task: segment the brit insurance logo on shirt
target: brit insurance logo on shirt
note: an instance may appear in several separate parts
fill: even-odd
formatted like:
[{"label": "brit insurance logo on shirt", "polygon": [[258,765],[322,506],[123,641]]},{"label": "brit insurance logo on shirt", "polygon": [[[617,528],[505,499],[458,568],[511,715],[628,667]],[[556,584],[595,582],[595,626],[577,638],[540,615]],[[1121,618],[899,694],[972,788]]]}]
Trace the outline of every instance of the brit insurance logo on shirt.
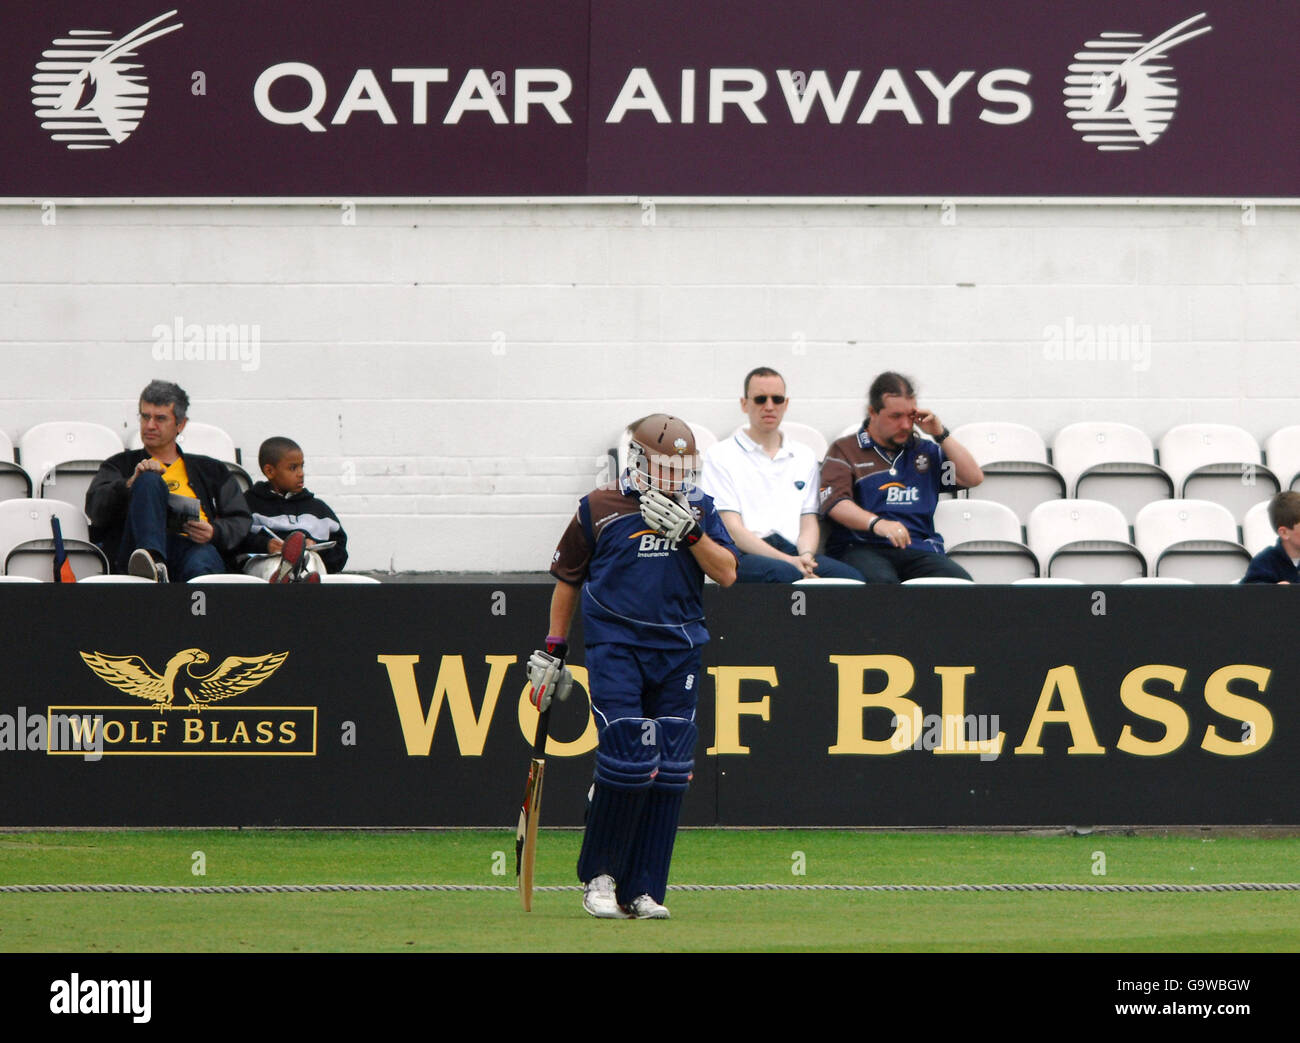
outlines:
[{"label": "brit insurance logo on shirt", "polygon": [[886,493],[885,504],[890,505],[915,504],[919,502],[920,492],[917,488],[908,486],[900,482],[888,482],[881,486],[879,491]]},{"label": "brit insurance logo on shirt", "polygon": [[1207,16],[1202,12],[1146,40],[1136,32],[1104,32],[1084,45],[1084,50],[1076,53],[1065,80],[1065,106],[1076,131],[1101,151],[1134,151],[1154,144],[1172,121],[1179,94],[1168,52],[1175,47],[1211,31],[1211,25],[1192,27]]},{"label": "brit insurance logo on shirt", "polygon": [[178,12],[174,9],[116,37],[110,29],[71,28],[65,36],[55,38],[36,65],[31,92],[38,120],[54,141],[64,143],[69,150],[103,150],[125,142],[142,121],[150,92],[138,51],[142,46],[183,27],[183,23],[163,24]]},{"label": "brit insurance logo on shirt", "polygon": [[637,558],[649,558],[666,557],[671,553],[673,545],[669,539],[652,529],[642,529],[629,534],[628,539],[640,539],[637,554]]}]

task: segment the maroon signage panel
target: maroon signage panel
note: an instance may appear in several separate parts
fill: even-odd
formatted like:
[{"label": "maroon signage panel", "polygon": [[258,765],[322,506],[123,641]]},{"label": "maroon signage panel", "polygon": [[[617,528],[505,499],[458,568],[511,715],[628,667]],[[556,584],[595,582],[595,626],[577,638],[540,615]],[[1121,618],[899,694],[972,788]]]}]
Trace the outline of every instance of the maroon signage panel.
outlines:
[{"label": "maroon signage panel", "polygon": [[582,193],[586,175],[586,88],[588,4],[583,0],[522,4],[499,0],[450,3],[383,2],[334,6],[308,2],[191,4],[131,0],[114,4],[75,2],[12,13],[1,41],[4,113],[0,196],[309,197],[567,195]]},{"label": "maroon signage panel", "polygon": [[0,198],[88,197],[810,196],[1290,198],[1300,194],[1300,129],[1292,79],[1300,6],[1292,0],[1227,5],[1178,0],[1046,4],[1036,1],[885,0],[855,5],[689,0],[640,5],[611,0],[384,2],[341,8],[303,2],[185,5],[129,0],[24,6],[9,16],[0,46]]}]

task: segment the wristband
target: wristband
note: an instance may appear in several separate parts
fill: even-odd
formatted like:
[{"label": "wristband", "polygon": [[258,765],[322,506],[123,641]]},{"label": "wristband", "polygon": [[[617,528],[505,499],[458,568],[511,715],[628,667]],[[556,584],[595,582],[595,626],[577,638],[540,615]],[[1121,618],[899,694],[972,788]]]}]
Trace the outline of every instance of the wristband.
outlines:
[{"label": "wristband", "polygon": [[939,435],[935,439],[936,444],[942,444],[944,440],[950,436],[950,432],[948,428],[944,427]]},{"label": "wristband", "polygon": [[872,535],[877,524],[882,520],[880,515],[876,515],[867,527],[866,532],[868,535]]},{"label": "wristband", "polygon": [[547,653],[563,660],[567,658],[568,649],[567,640],[563,637],[548,635],[545,642],[545,649]]}]

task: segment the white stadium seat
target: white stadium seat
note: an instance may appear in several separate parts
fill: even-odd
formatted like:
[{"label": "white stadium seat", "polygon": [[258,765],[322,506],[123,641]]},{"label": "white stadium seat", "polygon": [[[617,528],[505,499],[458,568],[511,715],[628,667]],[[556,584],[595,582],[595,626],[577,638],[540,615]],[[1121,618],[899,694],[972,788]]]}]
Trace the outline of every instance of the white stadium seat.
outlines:
[{"label": "white stadium seat", "polygon": [[1065,482],[1058,470],[1049,463],[1046,445],[1039,433],[1024,425],[1000,422],[978,422],[964,425],[952,431],[952,437],[970,451],[984,472],[983,484],[964,493],[969,499],[990,499],[1009,506],[1022,522],[1027,522],[1030,513],[1039,503],[1067,496]]},{"label": "white stadium seat", "polygon": [[1050,578],[1075,578],[1091,583],[1118,583],[1128,578],[1147,575],[1147,567],[1142,555],[1130,540],[1127,523],[1118,508],[1104,502],[1074,499],[1049,501],[1034,507],[1027,525],[1028,544],[1040,561],[1043,573]]},{"label": "white stadium seat", "polygon": [[54,499],[29,498],[0,501],[0,548],[8,548],[27,540],[53,538],[49,519],[53,516],[59,517],[62,534],[65,539],[89,540],[89,525],[81,506]]},{"label": "white stadium seat", "polygon": [[1242,428],[1221,424],[1187,424],[1174,427],[1162,437],[1159,444],[1160,463],[1173,479],[1176,497],[1187,499],[1206,499],[1224,505],[1239,524],[1254,503],[1271,498],[1279,489],[1279,481],[1271,470],[1263,465],[1260,448],[1255,438]]},{"label": "white stadium seat", "polygon": [[819,461],[824,459],[829,445],[828,441],[821,432],[809,425],[796,422],[782,422],[782,431],[792,440],[803,444],[811,448]]},{"label": "white stadium seat", "polygon": [[1247,513],[1242,525],[1243,535],[1243,544],[1252,556],[1276,543],[1278,538],[1277,532],[1270,527],[1268,516],[1269,503],[1265,501],[1254,506]]},{"label": "white stadium seat", "polygon": [[693,432],[696,442],[697,453],[701,456],[718,440],[716,436],[710,429],[699,423],[690,421],[685,421]]},{"label": "white stadium seat", "polygon": [[1281,488],[1285,490],[1300,490],[1300,425],[1285,427],[1270,436],[1265,443],[1266,462],[1279,481]]},{"label": "white stadium seat", "polygon": [[1100,500],[1117,506],[1131,525],[1139,508],[1154,500],[1174,497],[1173,480],[1156,462],[1153,443],[1145,433],[1132,425],[1101,421],[1074,423],[1062,429],[1053,440],[1052,459],[1065,481],[1068,495],[1074,498]]},{"label": "white stadium seat", "polygon": [[939,501],[934,516],[935,529],[942,536],[948,556],[963,567],[977,583],[1009,583],[1019,578],[1036,577],[1041,572],[1038,559],[1023,541],[1020,523],[1011,509],[996,501],[960,498]]},{"label": "white stadium seat", "polygon": [[86,491],[103,460],[124,451],[123,443],[117,433],[102,425],[77,421],[55,421],[34,426],[22,435],[19,444],[19,453],[23,466],[31,478],[33,495],[43,497],[56,495],[61,501],[84,505]]},{"label": "white stadium seat", "polygon": [[14,447],[7,434],[0,430],[0,500],[31,497],[32,488],[31,478],[22,466],[15,461]]},{"label": "white stadium seat", "polygon": [[53,582],[54,544],[50,517],[58,517],[66,553],[74,573],[79,578],[109,571],[109,565],[102,551],[89,541],[88,524],[81,507],[58,500],[36,498],[0,501],[0,560],[6,575],[22,575]]},{"label": "white stadium seat", "polygon": [[1180,499],[1154,502],[1140,510],[1135,523],[1136,543],[1148,560],[1150,574],[1158,577],[1175,576],[1202,583],[1235,583],[1243,576],[1251,556],[1237,540],[1237,527],[1229,511],[1219,504],[1201,500]]}]

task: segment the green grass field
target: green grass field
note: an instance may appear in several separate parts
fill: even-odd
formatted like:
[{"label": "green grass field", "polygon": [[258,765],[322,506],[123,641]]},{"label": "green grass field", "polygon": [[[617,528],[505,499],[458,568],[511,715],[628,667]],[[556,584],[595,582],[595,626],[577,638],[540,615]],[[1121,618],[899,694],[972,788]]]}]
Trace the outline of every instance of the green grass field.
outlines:
[{"label": "green grass field", "polygon": [[[1300,950],[1300,891],[1219,893],[925,893],[669,891],[670,922],[595,921],[583,914],[578,891],[540,892],[526,915],[514,892],[271,894],[0,894],[0,952],[371,952],[617,951],[1118,952],[1272,952]],[[691,830],[679,835],[672,884],[955,884],[959,883],[1180,884],[1300,881],[1300,837],[1211,834],[1055,836]],[[84,832],[0,833],[0,884],[84,884],[219,885],[345,883],[514,885],[514,834],[502,830],[407,833],[212,831]],[[539,843],[538,886],[572,885],[580,833],[545,829]]]}]

